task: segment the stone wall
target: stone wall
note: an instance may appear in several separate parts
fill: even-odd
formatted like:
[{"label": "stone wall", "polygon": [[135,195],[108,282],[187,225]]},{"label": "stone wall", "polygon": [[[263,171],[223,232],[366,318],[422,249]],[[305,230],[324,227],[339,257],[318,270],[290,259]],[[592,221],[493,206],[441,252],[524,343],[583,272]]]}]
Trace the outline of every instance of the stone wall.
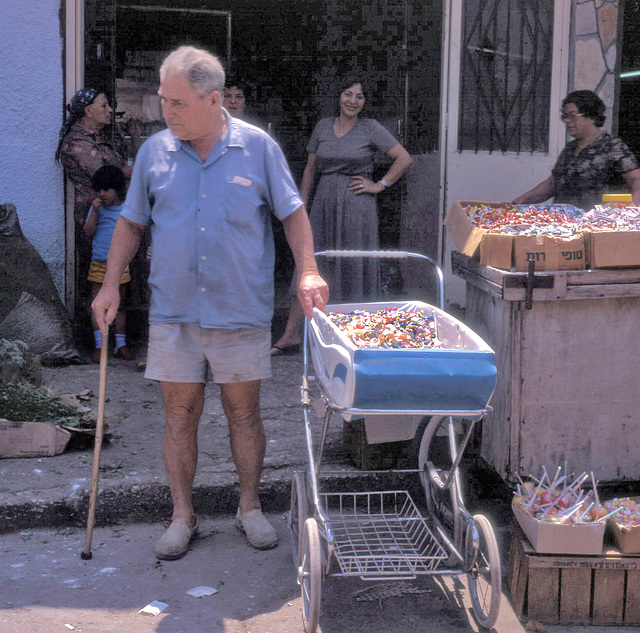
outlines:
[{"label": "stone wall", "polygon": [[569,84],[571,90],[587,89],[596,92],[607,106],[607,120],[604,127],[608,132],[617,128],[617,104],[618,30],[619,0],[574,0],[573,13],[573,42],[574,64],[570,69]]}]

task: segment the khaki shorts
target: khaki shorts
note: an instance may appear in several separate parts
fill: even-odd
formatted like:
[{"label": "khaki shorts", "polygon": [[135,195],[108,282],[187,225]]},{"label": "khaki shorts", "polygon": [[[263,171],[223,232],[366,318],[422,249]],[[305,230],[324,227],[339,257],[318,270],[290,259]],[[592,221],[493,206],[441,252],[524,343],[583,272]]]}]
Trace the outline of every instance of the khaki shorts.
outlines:
[{"label": "khaki shorts", "polygon": [[[100,262],[92,260],[90,264],[89,272],[87,278],[89,282],[103,283],[107,265],[106,262]],[[129,266],[128,265],[122,274],[120,280],[121,285],[131,281]]]},{"label": "khaki shorts", "polygon": [[168,382],[206,382],[210,367],[214,383],[238,383],[265,379],[271,376],[271,332],[248,328],[229,329],[215,328],[204,328],[197,325],[181,323],[149,324],[149,345],[145,378]]}]

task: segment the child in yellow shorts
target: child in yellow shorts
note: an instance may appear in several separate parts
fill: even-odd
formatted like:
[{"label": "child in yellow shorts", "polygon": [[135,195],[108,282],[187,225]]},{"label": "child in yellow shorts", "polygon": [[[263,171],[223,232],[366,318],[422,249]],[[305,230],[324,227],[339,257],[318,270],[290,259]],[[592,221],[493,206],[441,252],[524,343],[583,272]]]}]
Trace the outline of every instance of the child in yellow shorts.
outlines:
[{"label": "child in yellow shorts", "polygon": [[[91,282],[91,302],[95,297],[101,288],[106,270],[107,257],[115,225],[122,209],[122,201],[126,185],[125,175],[119,167],[112,165],[105,165],[97,170],[92,178],[92,186],[97,196],[93,201],[84,225],[84,232],[92,241],[92,258],[87,280]],[[128,266],[120,278],[120,286],[121,304],[115,320],[115,356],[127,360],[131,360],[135,357],[126,345],[126,316],[123,308],[127,285],[131,279]],[[92,312],[92,321],[95,343],[95,348],[91,357],[92,362],[99,362],[102,344],[102,335]]]}]

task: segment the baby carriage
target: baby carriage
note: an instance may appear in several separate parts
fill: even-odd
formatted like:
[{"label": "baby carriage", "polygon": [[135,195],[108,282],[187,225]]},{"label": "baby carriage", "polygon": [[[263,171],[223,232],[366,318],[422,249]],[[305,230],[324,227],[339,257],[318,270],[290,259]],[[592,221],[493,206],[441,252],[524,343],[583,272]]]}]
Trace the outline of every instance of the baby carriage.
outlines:
[{"label": "baby carriage", "polygon": [[[494,353],[478,335],[443,310],[443,274],[433,259],[421,254],[397,251],[324,251],[315,255],[322,257],[364,257],[421,260],[435,273],[440,306],[414,301],[328,305],[325,312],[342,313],[396,309],[432,323],[441,346],[433,349],[360,348],[323,313],[315,308],[313,318],[305,323],[301,395],[308,463],[305,469],[293,473],[289,522],[294,562],[303,601],[304,632],[313,633],[318,625],[323,579],[330,577],[359,577],[365,581],[411,579],[424,575],[466,575],[474,613],[481,627],[492,628],[498,616],[501,593],[500,553],[490,521],[481,514],[470,515],[461,496],[460,460],[477,424],[486,412],[497,381]],[[323,478],[336,474],[323,468],[322,461],[329,424],[335,413],[346,419],[381,416],[428,416],[421,426],[422,437],[416,437],[418,468],[401,471],[419,479],[426,511],[422,512],[407,489],[363,492],[323,492]],[[321,402],[324,412],[319,444],[314,446],[311,411]],[[443,435],[447,444],[446,456],[436,446]]]}]

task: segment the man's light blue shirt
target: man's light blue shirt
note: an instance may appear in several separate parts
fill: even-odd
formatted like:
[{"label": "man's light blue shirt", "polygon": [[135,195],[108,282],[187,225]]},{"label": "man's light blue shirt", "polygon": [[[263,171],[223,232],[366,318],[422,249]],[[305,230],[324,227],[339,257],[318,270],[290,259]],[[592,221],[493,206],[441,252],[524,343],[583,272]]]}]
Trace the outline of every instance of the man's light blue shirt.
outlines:
[{"label": "man's light blue shirt", "polygon": [[151,228],[151,267],[149,281],[152,291],[149,319],[151,323],[182,322],[216,328],[250,327],[265,330],[270,329],[273,312],[274,243],[272,233],[271,214],[282,220],[303,204],[280,147],[262,130],[231,117],[224,111],[227,121],[227,132],[215,146],[205,161],[201,160],[189,143],[180,141],[167,129],[150,137],[138,152],[122,216],[134,222]]}]

